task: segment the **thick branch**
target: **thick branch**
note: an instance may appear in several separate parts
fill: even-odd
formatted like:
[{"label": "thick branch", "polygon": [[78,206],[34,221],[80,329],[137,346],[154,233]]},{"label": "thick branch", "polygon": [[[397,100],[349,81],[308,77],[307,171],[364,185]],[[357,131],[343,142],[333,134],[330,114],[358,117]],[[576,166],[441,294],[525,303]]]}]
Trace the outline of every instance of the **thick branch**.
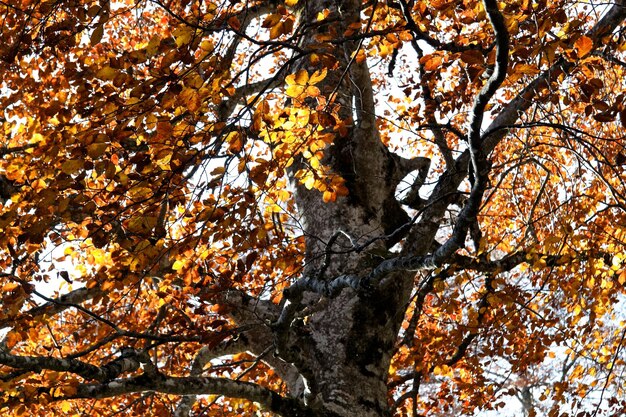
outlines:
[{"label": "thick branch", "polygon": [[194,377],[166,377],[162,376],[150,378],[145,375],[137,377],[118,380],[102,384],[90,384],[78,385],[76,394],[70,398],[105,398],[134,393],[153,391],[175,395],[223,395],[227,397],[244,399],[258,403],[263,407],[280,415],[298,417],[312,417],[314,413],[298,400],[283,397],[275,392],[252,383],[231,380],[224,378]]},{"label": "thick branch", "polygon": [[[54,300],[33,308],[23,313],[23,316],[28,317],[37,317],[45,314],[48,317],[58,314],[69,308],[94,298],[102,294],[102,292],[97,286],[89,289],[85,288],[80,288],[63,295]],[[0,320],[0,328],[4,328],[11,327],[13,320]]]},{"label": "thick branch", "polygon": [[[196,377],[201,375],[207,363],[212,360],[222,356],[244,352],[250,349],[250,345],[247,337],[243,336],[220,343],[216,346],[204,346],[198,351],[192,363],[190,372],[190,376]],[[174,417],[184,417],[188,416],[191,409],[197,398],[197,395],[185,395],[179,403],[174,413]]]},{"label": "thick branch", "polygon": [[[469,150],[469,156],[474,172],[475,178],[470,195],[458,218],[450,238],[430,255],[396,259],[392,262],[383,262],[368,278],[368,285],[374,285],[390,268],[395,269],[399,266],[408,269],[420,270],[426,268],[433,268],[441,265],[449,259],[456,251],[464,245],[468,231],[476,219],[488,179],[489,165],[486,157],[488,153],[483,147],[480,134],[480,130],[486,106],[506,77],[509,48],[508,32],[502,15],[497,8],[497,0],[485,0],[485,7],[493,26],[496,39],[496,64],[493,72],[486,84],[476,98],[471,114],[468,130]],[[450,174],[462,181],[465,176],[455,163],[455,167],[450,166],[430,198],[442,198],[437,194],[452,185],[444,182]],[[426,212],[419,226],[428,231],[428,235],[434,235],[439,225],[432,220],[441,217],[441,213],[434,213],[427,218]],[[446,204],[433,205],[434,209],[438,206],[445,210]],[[458,182],[454,187],[458,187]]]},{"label": "thick branch", "polygon": [[88,380],[109,381],[115,378],[125,372],[132,372],[138,369],[142,363],[149,361],[145,355],[137,354],[124,355],[102,366],[96,366],[74,359],[61,359],[49,357],[39,357],[12,355],[5,346],[0,346],[0,364],[21,370],[36,372],[43,370],[49,370],[74,373]]}]

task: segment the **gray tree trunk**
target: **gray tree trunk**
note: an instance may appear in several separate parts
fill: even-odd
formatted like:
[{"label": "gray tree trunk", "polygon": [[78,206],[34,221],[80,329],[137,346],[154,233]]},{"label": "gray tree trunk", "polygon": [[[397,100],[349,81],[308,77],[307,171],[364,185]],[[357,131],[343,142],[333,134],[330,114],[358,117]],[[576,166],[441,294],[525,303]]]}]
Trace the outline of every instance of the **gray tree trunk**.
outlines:
[{"label": "gray tree trunk", "polygon": [[[391,154],[382,143],[376,126],[371,78],[366,64],[351,59],[357,48],[356,42],[344,42],[332,50],[324,51],[338,60],[337,65],[318,86],[326,96],[335,92],[341,105],[340,116],[345,120],[354,119],[347,137],[337,137],[324,162],[345,179],[349,194],[333,203],[323,203],[320,192],[296,184],[296,201],[306,237],[306,274],[316,274],[324,267],[324,280],[343,275],[363,275],[378,261],[372,252],[384,252],[394,239],[376,241],[361,252],[353,248],[372,238],[388,235],[409,222],[409,218],[394,196],[399,181],[412,170],[422,167],[428,162],[424,159],[408,161]],[[342,416],[383,416],[389,414],[386,379],[397,336],[410,295],[414,273],[405,272],[396,274],[385,287],[376,289],[368,294],[359,294],[351,288],[344,288],[338,296],[327,298],[305,293],[305,302],[311,303],[314,312],[309,315],[300,335],[290,340],[287,348],[297,352],[307,369],[302,370],[307,384],[306,402],[314,408]],[[304,22],[314,22],[318,13],[324,9],[330,10],[329,24],[316,29],[317,34],[326,33],[340,38],[351,23],[360,21],[359,10],[360,2],[350,0],[340,1],[306,1],[301,13]],[[346,252],[331,255],[323,267],[326,251]],[[311,72],[318,68],[308,67],[306,58],[299,64]],[[314,37],[307,37],[309,43]]]}]

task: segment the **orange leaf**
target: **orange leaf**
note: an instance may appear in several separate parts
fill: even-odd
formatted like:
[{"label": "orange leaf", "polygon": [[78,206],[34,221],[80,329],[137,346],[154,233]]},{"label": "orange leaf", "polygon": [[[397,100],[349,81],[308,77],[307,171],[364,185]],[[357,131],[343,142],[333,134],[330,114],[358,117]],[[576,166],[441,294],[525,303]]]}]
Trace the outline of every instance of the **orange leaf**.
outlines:
[{"label": "orange leaf", "polygon": [[442,62],[443,61],[441,56],[437,54],[429,54],[431,55],[427,55],[420,59],[420,63],[424,66],[424,70],[427,71],[433,71],[437,69],[441,66]]},{"label": "orange leaf", "polygon": [[593,41],[589,37],[585,36],[582,36],[576,40],[574,44],[578,57],[581,58],[585,56],[590,52],[591,52],[594,47]]},{"label": "orange leaf", "polygon": [[337,194],[331,191],[324,191],[323,196],[323,201],[326,203],[331,202],[335,202],[336,200]]},{"label": "orange leaf", "polygon": [[461,60],[471,65],[483,65],[484,63],[484,57],[482,53],[480,51],[476,50],[469,50],[462,53],[461,54]]}]

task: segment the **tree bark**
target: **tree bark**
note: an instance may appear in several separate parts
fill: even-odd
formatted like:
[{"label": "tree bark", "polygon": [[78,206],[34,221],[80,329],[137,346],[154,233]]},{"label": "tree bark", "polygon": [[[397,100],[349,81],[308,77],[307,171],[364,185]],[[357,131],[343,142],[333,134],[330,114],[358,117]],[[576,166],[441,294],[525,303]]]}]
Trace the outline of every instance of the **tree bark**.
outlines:
[{"label": "tree bark", "polygon": [[[328,71],[327,77],[318,85],[325,96],[335,94],[340,107],[339,114],[343,120],[351,120],[349,131],[345,137],[337,137],[323,161],[345,179],[349,194],[331,204],[323,202],[319,191],[307,189],[296,182],[296,201],[306,237],[306,275],[317,275],[323,270],[322,280],[348,274],[361,275],[372,265],[372,250],[384,251],[398,239],[378,239],[362,251],[356,248],[369,240],[396,232],[409,222],[409,217],[394,196],[397,185],[410,171],[427,167],[429,162],[426,158],[408,161],[390,153],[381,141],[375,119],[372,83],[366,61],[359,63],[353,58],[360,46],[355,42],[344,42],[322,51],[315,43],[317,36],[327,34],[334,38],[341,38],[351,23],[360,22],[360,2],[350,0],[338,1],[303,1],[302,22],[315,28],[303,38],[307,40],[302,46],[305,51],[314,47],[317,53],[325,53],[336,59],[335,67]],[[301,335],[290,338],[282,352],[294,352],[300,363],[306,363],[307,404],[324,413],[330,412],[338,416],[379,416],[388,415],[386,378],[396,339],[412,286],[414,272],[395,273],[390,287],[359,294],[351,288],[344,288],[338,296],[321,299],[317,294],[305,294],[305,303],[315,303],[314,312],[308,316],[306,325],[291,323],[291,327],[302,325]],[[316,26],[316,16],[324,9],[329,10],[328,25]],[[306,59],[298,65],[312,72],[318,68],[311,67]]]}]

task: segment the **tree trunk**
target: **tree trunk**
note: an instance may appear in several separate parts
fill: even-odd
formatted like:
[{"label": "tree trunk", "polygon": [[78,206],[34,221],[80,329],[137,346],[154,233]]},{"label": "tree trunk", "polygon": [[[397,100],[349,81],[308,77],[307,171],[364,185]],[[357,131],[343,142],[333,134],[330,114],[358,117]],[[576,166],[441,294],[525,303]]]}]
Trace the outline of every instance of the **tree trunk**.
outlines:
[{"label": "tree trunk", "polygon": [[[332,50],[316,52],[337,58],[335,66],[318,86],[326,97],[336,93],[341,119],[352,120],[348,135],[337,138],[326,154],[324,162],[345,179],[349,194],[333,203],[323,202],[319,191],[307,189],[296,181],[296,201],[306,237],[306,274],[318,274],[323,269],[325,279],[352,274],[361,276],[382,260],[371,253],[382,253],[395,242],[394,238],[377,240],[362,252],[355,247],[375,237],[380,237],[398,230],[410,220],[395,197],[396,186],[409,171],[425,166],[426,160],[407,161],[390,153],[380,140],[376,125],[371,81],[366,62],[359,63],[351,57],[358,51],[356,42],[344,42]],[[385,416],[390,414],[387,398],[386,378],[398,332],[409,299],[414,273],[404,272],[391,277],[390,284],[369,294],[358,294],[350,288],[343,289],[339,296],[322,300],[310,293],[304,296],[316,309],[302,325],[301,334],[289,342],[289,350],[297,352],[301,359],[299,367],[307,382],[306,402],[315,409],[339,416]],[[359,2],[349,0],[335,1],[303,1],[302,20],[314,27],[318,13],[325,9],[331,11],[327,20],[334,23],[317,27],[302,46],[305,50],[312,47],[317,35],[328,34],[334,38],[341,38],[351,23],[360,21]],[[311,66],[305,58],[298,66],[312,72],[319,68]],[[343,252],[332,254],[324,265],[325,253]],[[296,163],[296,169],[304,166]]]}]

